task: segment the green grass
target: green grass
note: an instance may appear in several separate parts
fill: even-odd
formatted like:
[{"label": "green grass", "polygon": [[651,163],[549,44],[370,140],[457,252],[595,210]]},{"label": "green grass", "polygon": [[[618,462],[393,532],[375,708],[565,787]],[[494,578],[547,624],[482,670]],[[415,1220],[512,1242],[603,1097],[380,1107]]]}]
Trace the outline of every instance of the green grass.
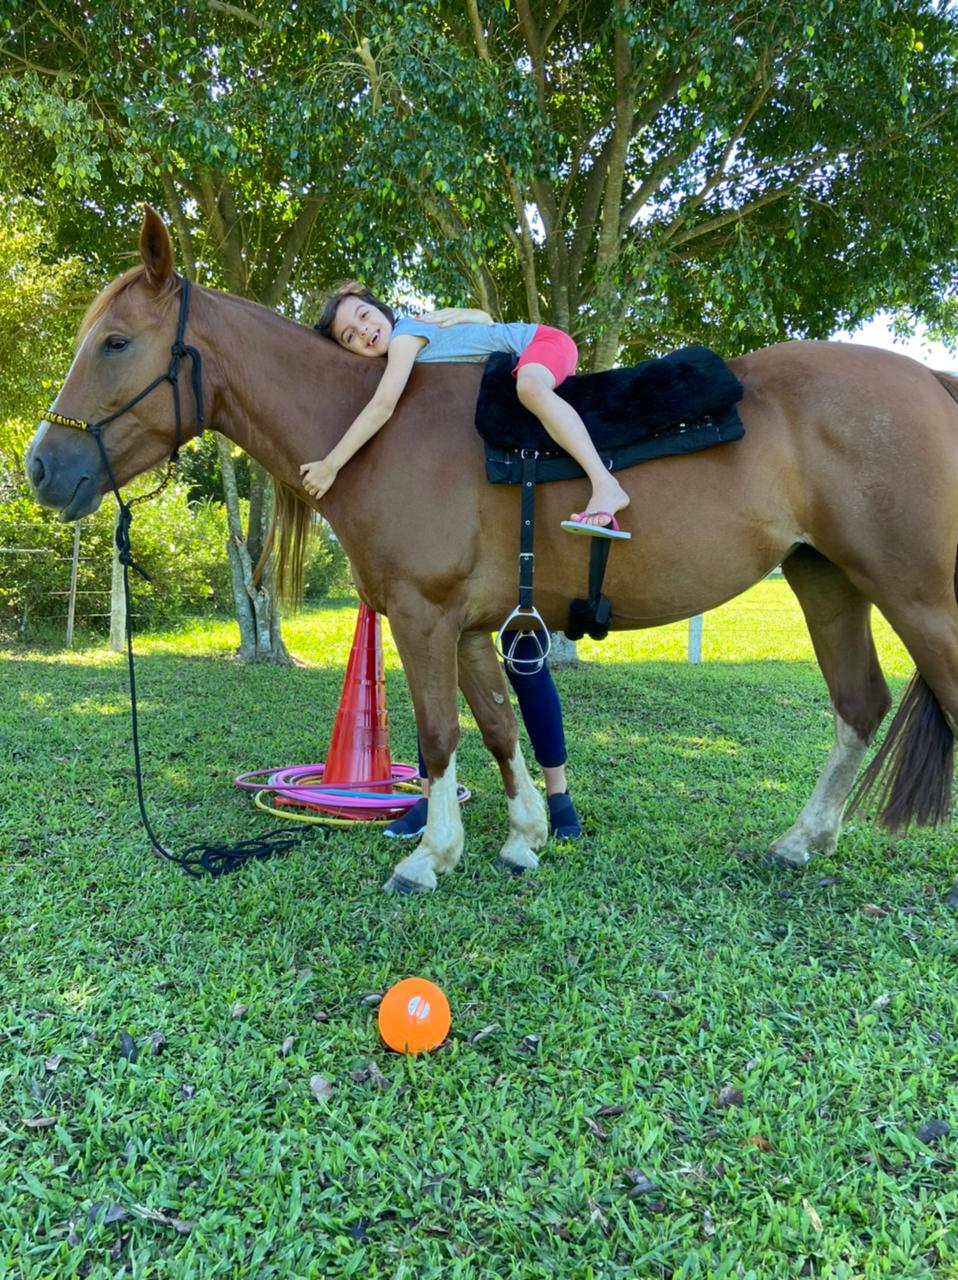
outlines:
[{"label": "green grass", "polygon": [[[305,835],[300,849],[224,878],[192,880],[151,854],[134,806],[124,662],[95,646],[69,653],[2,649],[0,868],[0,1276],[28,1280],[68,1277],[373,1277],[672,1278],[958,1277],[956,930],[941,899],[958,865],[951,833],[921,833],[892,842],[859,820],[848,828],[837,856],[791,874],[764,866],[757,856],[791,821],[817,776],[832,737],[827,698],[788,587],[772,579],[705,620],[705,664],[685,663],[685,625],[579,646],[589,665],[557,673],[567,714],[572,788],[587,830],[580,845],[549,846],[537,875],[515,880],[494,869],[506,817],[496,773],[466,715],[459,776],[471,787],[464,864],[430,896],[404,900],[380,892],[398,851],[369,828]],[[241,769],[322,759],[328,743],[356,614],[349,605],[290,619],[284,630],[300,667],[246,669],[226,659],[237,639],[233,625],[201,623],[137,640],[147,802],[158,834],[173,850],[197,840],[234,841],[272,826],[230,782]],[[393,1055],[379,1042],[370,995],[415,972],[441,983],[454,1011],[449,1045],[415,1060]],[[387,680],[394,760],[414,758],[414,733],[395,649],[386,637]],[[882,627],[882,662],[899,689],[911,663]],[[953,1132],[926,1145],[916,1135],[930,1118],[948,1122]],[[336,1089],[323,1103],[309,1089],[318,1074]],[[738,1088],[741,1105],[720,1106],[719,1090]],[[123,1032],[139,1046],[135,1062],[122,1055]],[[658,1185],[642,1195],[636,1169]]]}]

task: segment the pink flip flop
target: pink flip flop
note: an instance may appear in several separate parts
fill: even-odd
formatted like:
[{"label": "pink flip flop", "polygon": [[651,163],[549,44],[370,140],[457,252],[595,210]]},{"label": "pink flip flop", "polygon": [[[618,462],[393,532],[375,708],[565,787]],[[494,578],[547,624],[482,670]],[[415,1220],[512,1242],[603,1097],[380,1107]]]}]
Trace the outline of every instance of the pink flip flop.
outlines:
[{"label": "pink flip flop", "polygon": [[[561,521],[561,527],[569,532],[585,536],[612,539],[627,540],[631,538],[631,533],[621,530],[615,517],[611,512],[597,511],[591,512],[574,513],[570,520]],[[607,516],[611,522],[607,525],[585,524],[586,520],[596,516]]]}]

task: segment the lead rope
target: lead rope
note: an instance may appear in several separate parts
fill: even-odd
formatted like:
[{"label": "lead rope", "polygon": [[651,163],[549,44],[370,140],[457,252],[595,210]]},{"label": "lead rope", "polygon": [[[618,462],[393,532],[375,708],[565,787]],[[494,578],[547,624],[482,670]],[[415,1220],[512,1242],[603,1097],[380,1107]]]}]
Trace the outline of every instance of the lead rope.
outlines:
[{"label": "lead rope", "polygon": [[[305,834],[302,830],[279,830],[230,845],[199,843],[189,846],[180,854],[173,853],[162,844],[155,833],[147,813],[144,796],[139,734],[129,571],[131,567],[149,582],[149,577],[132,559],[129,531],[132,520],[130,506],[124,503],[115,488],[115,493],[120,509],[116,533],[117,554],[123,569],[125,624],[132,736],[136,789],[140,819],[154,850],[167,861],[176,864],[189,876],[199,878],[203,872],[213,875],[221,875],[232,871],[252,860],[263,860],[275,854],[288,852],[303,841]],[[313,825],[312,831],[328,836],[330,828]]]}]

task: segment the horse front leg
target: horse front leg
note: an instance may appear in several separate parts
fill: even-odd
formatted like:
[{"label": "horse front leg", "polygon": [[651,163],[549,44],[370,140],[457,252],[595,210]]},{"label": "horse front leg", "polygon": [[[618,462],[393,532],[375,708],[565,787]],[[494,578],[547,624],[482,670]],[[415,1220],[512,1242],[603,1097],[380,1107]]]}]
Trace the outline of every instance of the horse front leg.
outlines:
[{"label": "horse front leg", "polygon": [[500,859],[507,868],[518,873],[539,866],[534,850],[546,843],[549,828],[545,807],[541,796],[531,781],[519,743],[517,726],[501,668],[488,632],[463,634],[459,642],[459,684],[475,717],[484,741],[499,766],[506,792],[509,820],[509,834],[500,852]]},{"label": "horse front leg", "polygon": [[426,828],[415,850],[397,864],[383,888],[388,892],[417,893],[431,891],[437,885],[437,875],[454,869],[461,857],[465,837],[459,808],[455,753],[459,738],[456,649],[457,633],[449,619],[419,600],[412,610],[390,609],[390,626],[400,654],[413,702],[421,752],[426,765],[429,782],[429,799]]}]

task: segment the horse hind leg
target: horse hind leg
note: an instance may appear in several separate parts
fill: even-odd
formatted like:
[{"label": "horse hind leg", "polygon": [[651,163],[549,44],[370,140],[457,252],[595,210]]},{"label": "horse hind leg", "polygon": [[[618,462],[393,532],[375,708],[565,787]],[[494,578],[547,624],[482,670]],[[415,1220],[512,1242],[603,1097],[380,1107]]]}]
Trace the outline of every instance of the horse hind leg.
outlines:
[{"label": "horse hind leg", "polygon": [[530,778],[519,743],[517,726],[502,671],[489,635],[484,633],[464,633],[459,643],[459,677],[460,687],[475,717],[484,741],[499,766],[506,792],[510,831],[500,853],[500,860],[510,871],[519,872],[538,867],[538,859],[534,851],[545,843],[548,837],[548,821],[543,799]]},{"label": "horse hind leg", "polygon": [[783,563],[783,572],[801,604],[819,664],[829,690],[834,718],[834,744],[810,797],[795,822],[769,849],[767,857],[792,866],[806,865],[813,855],[835,851],[846,805],[867,748],[890,705],[890,694],[879,665],[871,630],[869,601],[855,588],[840,569],[811,548],[802,547]]}]

